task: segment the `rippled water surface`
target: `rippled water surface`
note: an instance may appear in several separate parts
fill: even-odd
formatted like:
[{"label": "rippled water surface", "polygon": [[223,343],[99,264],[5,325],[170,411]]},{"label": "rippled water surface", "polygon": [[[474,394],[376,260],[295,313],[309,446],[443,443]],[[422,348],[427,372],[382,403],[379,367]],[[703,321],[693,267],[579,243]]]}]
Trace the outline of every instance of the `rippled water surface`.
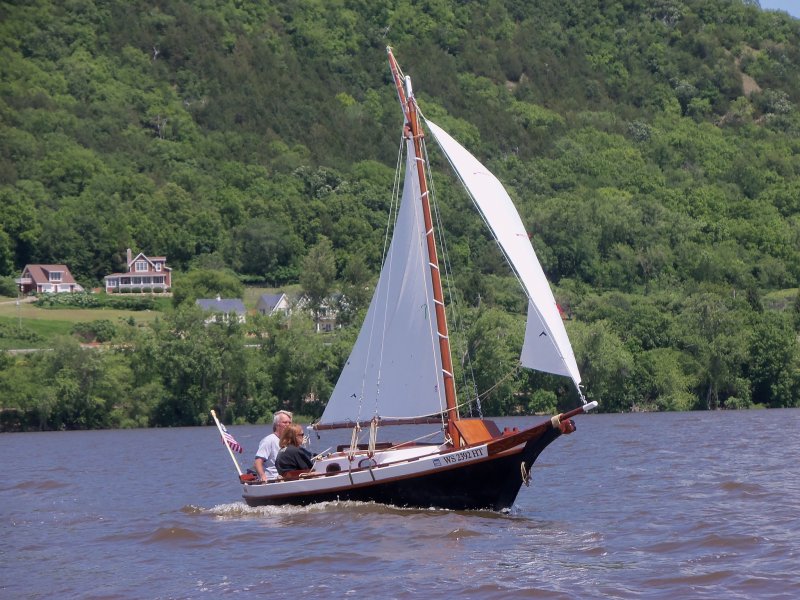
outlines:
[{"label": "rippled water surface", "polygon": [[[370,504],[332,503],[302,508],[249,508],[242,502],[234,468],[214,428],[14,434],[0,435],[3,470],[0,476],[0,598],[214,598],[237,594],[300,598],[413,598],[444,595],[463,598],[800,598],[800,410],[707,413],[600,415],[578,417],[578,431],[551,444],[534,467],[531,487],[522,489],[511,514],[401,509]],[[248,463],[266,428],[248,426],[228,428],[244,446]],[[315,444],[318,452],[340,440],[325,433]],[[539,421],[532,419],[497,419],[501,426]],[[385,430],[400,439],[407,431]]]}]

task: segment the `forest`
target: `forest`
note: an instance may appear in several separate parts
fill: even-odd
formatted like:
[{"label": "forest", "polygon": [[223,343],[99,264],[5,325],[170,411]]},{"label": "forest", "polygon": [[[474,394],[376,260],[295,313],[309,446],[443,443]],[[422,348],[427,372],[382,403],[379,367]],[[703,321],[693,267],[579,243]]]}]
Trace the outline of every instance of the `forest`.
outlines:
[{"label": "forest", "polygon": [[[28,263],[64,263],[87,290],[123,266],[126,249],[166,258],[175,271],[175,294],[147,327],[125,320],[78,323],[71,335],[54,338],[51,352],[0,353],[0,430],[199,425],[215,407],[227,422],[265,422],[279,407],[318,417],[357,332],[380,266],[402,120],[385,55],[389,44],[414,83],[420,107],[498,174],[516,202],[567,323],[587,394],[603,411],[702,410],[800,406],[800,19],[761,9],[756,0],[312,0],[281,2],[229,0],[30,0],[0,2],[0,296],[17,297],[14,280]],[[559,377],[514,371],[526,304],[494,243],[443,167],[434,176],[453,276],[458,318],[465,325],[456,345],[464,398],[479,396],[486,415],[550,412],[575,406],[578,395]],[[330,334],[316,334],[312,318],[253,318],[245,325],[206,325],[193,300],[218,293],[235,298],[250,286],[301,288],[313,307],[334,294],[341,301],[343,327]],[[0,318],[0,338],[36,337],[13,319]],[[88,335],[107,343],[100,351],[78,345]]]}]

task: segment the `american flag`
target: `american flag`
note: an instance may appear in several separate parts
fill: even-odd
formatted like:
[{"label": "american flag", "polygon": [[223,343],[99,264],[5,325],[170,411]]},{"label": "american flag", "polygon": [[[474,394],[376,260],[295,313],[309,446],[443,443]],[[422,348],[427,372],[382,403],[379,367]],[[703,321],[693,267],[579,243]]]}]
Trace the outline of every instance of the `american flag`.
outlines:
[{"label": "american flag", "polygon": [[227,443],[230,448],[235,452],[242,453],[243,449],[242,447],[233,437],[227,430],[224,425],[220,424],[220,425],[224,440],[224,443]]}]

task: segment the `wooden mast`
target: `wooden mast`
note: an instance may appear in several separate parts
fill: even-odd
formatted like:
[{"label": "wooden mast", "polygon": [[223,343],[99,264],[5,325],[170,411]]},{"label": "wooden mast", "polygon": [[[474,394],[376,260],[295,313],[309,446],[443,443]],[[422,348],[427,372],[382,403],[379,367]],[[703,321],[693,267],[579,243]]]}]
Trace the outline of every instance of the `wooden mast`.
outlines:
[{"label": "wooden mast", "polygon": [[389,46],[387,50],[390,67],[405,118],[406,135],[413,141],[421,198],[426,236],[427,249],[430,266],[441,361],[442,365],[447,417],[447,433],[455,447],[461,447],[461,437],[455,423],[459,419],[447,322],[445,312],[444,299],[436,247],[425,168],[425,161],[422,150],[422,139],[424,135],[420,125],[418,110],[413,94],[409,77],[404,78]]}]

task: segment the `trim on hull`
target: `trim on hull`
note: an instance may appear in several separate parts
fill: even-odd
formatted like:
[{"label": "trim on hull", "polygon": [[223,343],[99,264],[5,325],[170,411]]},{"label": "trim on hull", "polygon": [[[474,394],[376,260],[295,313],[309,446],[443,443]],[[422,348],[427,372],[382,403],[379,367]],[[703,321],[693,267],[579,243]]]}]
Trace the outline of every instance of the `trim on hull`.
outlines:
[{"label": "trim on hull", "polygon": [[522,484],[522,474],[520,465],[523,461],[528,472],[541,451],[561,434],[556,428],[550,430],[514,450],[493,456],[486,460],[466,464],[457,468],[421,473],[417,476],[380,481],[369,485],[353,486],[339,486],[333,489],[279,497],[251,496],[245,494],[244,498],[249,506],[276,505],[302,505],[330,501],[351,501],[374,502],[402,507],[435,508],[458,510],[477,510],[481,509],[500,510],[508,509],[513,505]]}]

